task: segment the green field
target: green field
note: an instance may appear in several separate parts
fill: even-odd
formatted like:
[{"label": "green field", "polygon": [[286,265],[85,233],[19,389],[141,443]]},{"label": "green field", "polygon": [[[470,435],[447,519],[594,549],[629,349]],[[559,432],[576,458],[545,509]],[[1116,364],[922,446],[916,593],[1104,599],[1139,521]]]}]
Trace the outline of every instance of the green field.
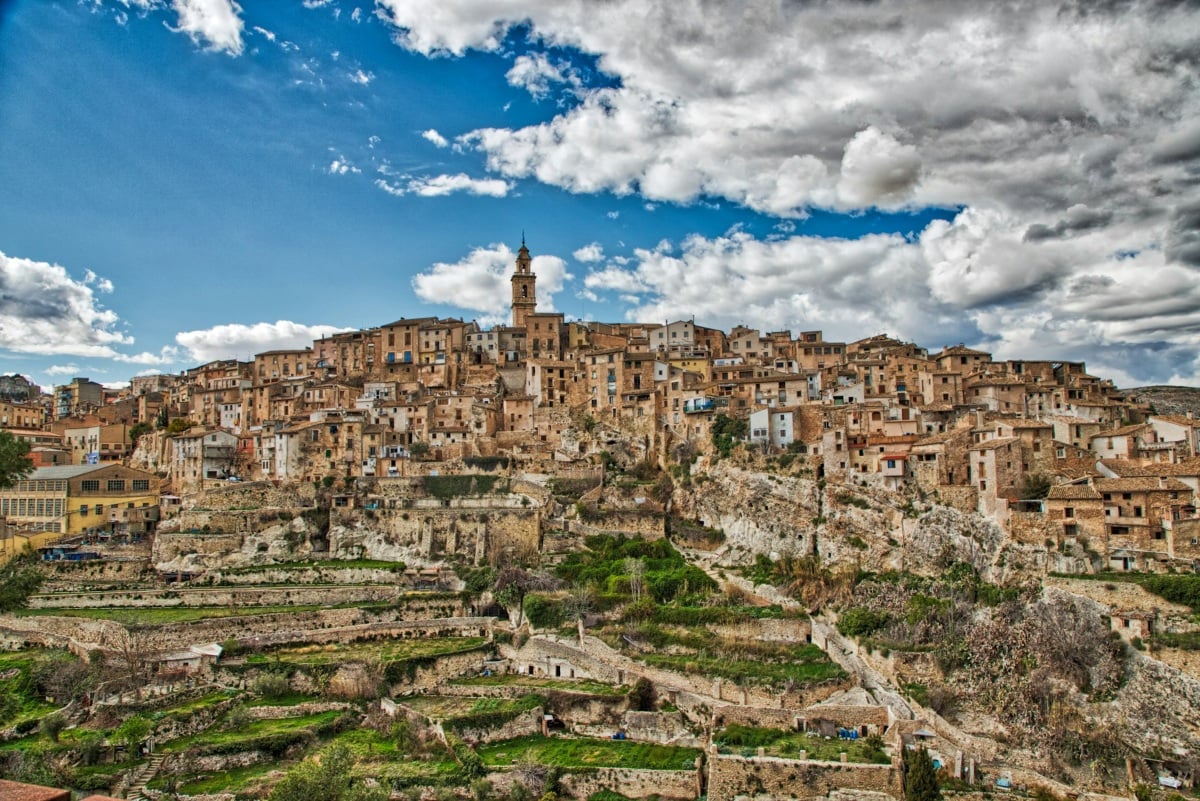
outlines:
[{"label": "green field", "polygon": [[282,664],[304,666],[340,664],[351,662],[374,662],[385,663],[467,652],[480,648],[487,642],[485,637],[427,637],[418,639],[352,643],[344,644],[340,643],[276,649],[266,653],[249,654],[246,659],[247,664],[258,665]]},{"label": "green field", "polygon": [[838,762],[842,753],[846,753],[848,762],[882,764],[890,764],[890,758],[880,747],[872,748],[865,739],[847,740],[823,737],[813,734],[775,729],[731,725],[724,730],[713,733],[713,742],[718,745],[721,752],[752,756],[756,755],[758,747],[764,748],[764,755],[798,759],[801,751],[806,752],[806,758],[810,760]]},{"label": "green field", "polygon": [[170,741],[158,750],[170,753],[178,753],[191,750],[203,753],[233,753],[243,750],[249,751],[269,747],[276,744],[299,742],[305,739],[304,735],[311,735],[314,739],[321,731],[335,722],[343,713],[337,710],[292,718],[253,721],[232,730],[221,730],[218,726],[200,733]]},{"label": "green field", "polygon": [[742,683],[781,686],[789,682],[800,684],[812,684],[845,677],[845,672],[814,644],[791,646],[786,661],[766,661],[762,659],[737,658],[721,655],[691,654],[644,654],[640,657],[649,665],[685,673],[719,677]]},{"label": "green field", "polygon": [[453,680],[453,684],[465,686],[512,686],[583,693],[608,696],[625,695],[629,688],[610,685],[588,679],[560,679],[531,676],[524,674],[502,674],[504,675],[480,676]]},{"label": "green field", "polygon": [[220,606],[206,607],[132,608],[127,607],[117,608],[108,607],[83,609],[50,608],[46,609],[25,609],[18,613],[24,616],[54,616],[109,620],[129,626],[155,626],[223,618],[248,616],[287,615],[338,608],[387,609],[387,604],[345,604],[336,606],[311,604],[306,605],[249,606],[241,607]]},{"label": "green field", "polygon": [[695,749],[638,742],[577,738],[530,736],[489,744],[478,749],[485,766],[504,767],[526,760],[563,768],[610,767],[668,770],[692,770],[701,751]]}]

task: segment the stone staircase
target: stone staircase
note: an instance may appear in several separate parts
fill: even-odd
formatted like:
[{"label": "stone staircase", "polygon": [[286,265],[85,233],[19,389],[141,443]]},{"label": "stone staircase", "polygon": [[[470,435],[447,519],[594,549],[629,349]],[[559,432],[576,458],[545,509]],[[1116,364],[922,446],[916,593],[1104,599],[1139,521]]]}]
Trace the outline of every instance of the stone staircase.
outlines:
[{"label": "stone staircase", "polygon": [[123,790],[124,798],[128,801],[151,801],[143,792],[148,782],[152,780],[159,770],[167,755],[156,754],[151,756],[147,762],[140,766],[133,772],[127,776],[118,789],[119,794]]}]

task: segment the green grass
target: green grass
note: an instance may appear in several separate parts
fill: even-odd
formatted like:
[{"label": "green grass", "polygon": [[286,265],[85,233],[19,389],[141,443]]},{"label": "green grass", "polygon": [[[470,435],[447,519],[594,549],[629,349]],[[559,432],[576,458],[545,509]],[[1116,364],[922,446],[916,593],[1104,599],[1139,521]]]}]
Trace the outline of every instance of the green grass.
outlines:
[{"label": "green grass", "polygon": [[[237,793],[261,783],[274,771],[286,771],[286,765],[275,761],[268,761],[263,763],[217,772],[210,772],[188,777],[178,785],[178,792],[187,795],[198,795],[225,792]],[[147,786],[161,790],[165,788],[165,776],[159,775]]]},{"label": "green grass", "polygon": [[172,740],[159,749],[165,752],[178,753],[193,749],[203,752],[218,753],[232,753],[238,750],[253,750],[260,744],[273,739],[289,739],[299,734],[310,733],[315,737],[319,730],[333,723],[343,713],[337,710],[292,718],[253,721],[235,730],[210,729],[198,734]]},{"label": "green grass", "polygon": [[1149,592],[1174,603],[1189,606],[1194,614],[1200,615],[1200,574],[1165,574],[1118,572],[1106,572],[1094,574],[1051,574],[1057,577],[1117,583],[1125,582],[1138,584]]},{"label": "green grass", "polygon": [[466,652],[481,648],[486,642],[485,637],[438,637],[419,639],[320,645],[277,649],[270,652],[251,654],[247,656],[247,664],[260,665],[280,664],[304,666],[321,665],[338,665],[349,662],[370,661],[386,663]]},{"label": "green grass", "polygon": [[713,740],[724,753],[739,753],[745,756],[755,756],[759,747],[764,748],[764,755],[797,758],[802,750],[809,760],[840,762],[840,753],[847,753],[847,762],[883,764],[890,764],[890,759],[884,752],[868,748],[862,740],[828,739],[799,732],[767,728],[751,727],[734,724],[719,732],[714,733]]},{"label": "green grass", "polygon": [[212,693],[180,704],[154,711],[151,716],[156,720],[166,717],[184,718],[210,707],[220,704],[236,696],[237,692],[233,690],[224,690],[219,692]]},{"label": "green grass", "polygon": [[255,698],[246,702],[246,707],[286,707],[297,706],[301,704],[326,700],[319,696],[293,692],[282,696],[269,698],[265,697],[261,698]]},{"label": "green grass", "polygon": [[129,626],[150,626],[192,622],[200,620],[247,616],[259,616],[301,613],[340,608],[385,609],[389,606],[385,604],[357,604],[329,605],[311,604],[306,605],[251,606],[241,607],[217,606],[210,607],[122,608],[101,608],[75,609],[55,608],[22,610],[20,614],[24,616],[47,616],[74,617],[90,619],[109,620]]},{"label": "green grass", "polygon": [[18,652],[0,653],[0,678],[0,693],[0,728],[7,728],[29,720],[40,718],[58,707],[38,693],[34,676],[40,665],[56,658],[67,658],[75,660],[63,651],[43,650],[23,650]]},{"label": "green grass", "polygon": [[1193,651],[1200,650],[1200,630],[1186,633],[1173,633],[1167,632],[1155,633],[1152,637],[1153,643],[1158,646]]},{"label": "green grass", "polygon": [[513,686],[565,691],[607,696],[622,695],[628,693],[628,688],[614,686],[588,679],[561,679],[531,676],[523,674],[505,674],[489,676],[479,676],[452,680],[452,684],[466,686]]},{"label": "green grass", "polygon": [[504,767],[527,759],[542,764],[567,768],[610,767],[668,770],[692,770],[700,752],[695,749],[638,742],[577,738],[529,736],[490,744],[479,748],[479,754],[484,764],[493,767]]},{"label": "green grass", "polygon": [[761,655],[757,658],[737,658],[729,654],[644,654],[640,657],[649,665],[680,672],[725,678],[740,683],[782,686],[789,682],[803,685],[819,683],[827,680],[845,678],[845,672],[815,645],[806,644],[787,648],[780,661],[768,661]]}]

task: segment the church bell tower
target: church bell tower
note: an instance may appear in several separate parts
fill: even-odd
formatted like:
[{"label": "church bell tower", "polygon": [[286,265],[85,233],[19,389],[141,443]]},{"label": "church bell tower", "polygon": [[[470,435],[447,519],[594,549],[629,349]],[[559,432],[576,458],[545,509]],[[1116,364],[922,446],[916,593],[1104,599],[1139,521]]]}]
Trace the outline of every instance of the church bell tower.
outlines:
[{"label": "church bell tower", "polygon": [[531,257],[522,235],[522,243],[516,261],[516,270],[511,279],[512,287],[512,323],[514,327],[521,328],[525,326],[527,316],[535,312],[536,308],[536,277],[531,268]]}]

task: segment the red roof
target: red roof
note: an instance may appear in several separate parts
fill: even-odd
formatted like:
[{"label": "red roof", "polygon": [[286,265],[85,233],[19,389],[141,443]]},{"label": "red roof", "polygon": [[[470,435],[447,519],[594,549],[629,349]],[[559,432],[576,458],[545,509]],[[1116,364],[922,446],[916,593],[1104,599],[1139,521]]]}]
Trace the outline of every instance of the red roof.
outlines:
[{"label": "red roof", "polygon": [[0,799],[7,801],[70,801],[71,797],[70,791],[55,788],[17,782],[0,779]]}]

